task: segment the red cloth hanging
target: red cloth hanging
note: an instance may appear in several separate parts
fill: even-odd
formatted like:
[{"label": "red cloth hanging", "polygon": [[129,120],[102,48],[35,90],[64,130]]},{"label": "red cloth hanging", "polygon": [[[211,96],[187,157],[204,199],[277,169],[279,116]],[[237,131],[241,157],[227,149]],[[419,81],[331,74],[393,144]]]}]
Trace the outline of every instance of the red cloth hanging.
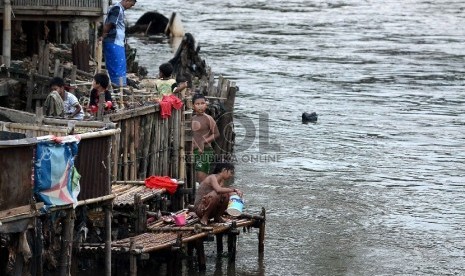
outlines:
[{"label": "red cloth hanging", "polygon": [[181,100],[177,97],[175,95],[171,94],[172,95],[163,96],[162,100],[159,102],[160,106],[161,117],[164,119],[170,117],[171,115],[171,109],[174,108],[178,110],[183,106],[183,104]]},{"label": "red cloth hanging", "polygon": [[145,179],[145,183],[146,187],[150,188],[163,189],[161,188],[167,189],[168,193],[173,194],[176,192],[178,185],[174,180],[167,176],[151,176]]}]

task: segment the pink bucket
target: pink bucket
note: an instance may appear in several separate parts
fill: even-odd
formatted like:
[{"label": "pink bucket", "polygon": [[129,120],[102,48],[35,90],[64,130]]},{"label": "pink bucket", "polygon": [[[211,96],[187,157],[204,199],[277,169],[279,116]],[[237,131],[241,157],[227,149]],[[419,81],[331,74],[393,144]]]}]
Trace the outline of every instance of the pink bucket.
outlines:
[{"label": "pink bucket", "polygon": [[173,219],[176,226],[182,226],[186,225],[186,217],[184,213],[180,213],[182,214],[174,215],[173,214]]}]

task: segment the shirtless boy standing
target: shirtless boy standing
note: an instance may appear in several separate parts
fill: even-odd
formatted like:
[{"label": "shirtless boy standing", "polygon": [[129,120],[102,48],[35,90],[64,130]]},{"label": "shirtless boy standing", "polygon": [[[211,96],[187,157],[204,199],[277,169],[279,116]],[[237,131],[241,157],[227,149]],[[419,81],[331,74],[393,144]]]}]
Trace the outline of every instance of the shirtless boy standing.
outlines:
[{"label": "shirtless boy standing", "polygon": [[214,153],[211,144],[219,135],[219,132],[215,120],[209,115],[204,113],[207,107],[205,96],[201,94],[195,94],[192,99],[193,107],[195,114],[192,119],[193,143],[193,148],[195,164],[196,178],[197,182],[201,183],[207,176],[210,172],[210,165],[214,158]]}]

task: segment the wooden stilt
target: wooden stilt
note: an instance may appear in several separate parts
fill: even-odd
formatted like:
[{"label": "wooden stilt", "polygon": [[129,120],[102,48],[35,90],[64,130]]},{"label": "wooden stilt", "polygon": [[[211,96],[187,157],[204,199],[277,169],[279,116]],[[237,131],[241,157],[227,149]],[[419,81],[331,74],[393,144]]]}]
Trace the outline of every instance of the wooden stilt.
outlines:
[{"label": "wooden stilt", "polygon": [[112,210],[112,204],[110,203],[106,205],[105,210],[105,232],[106,230],[105,237],[105,275],[107,276],[111,276],[111,260],[112,256],[111,247],[111,230]]},{"label": "wooden stilt", "polygon": [[191,258],[193,255],[194,248],[194,244],[191,242],[190,241],[187,245],[187,256],[189,256]]},{"label": "wooden stilt", "polygon": [[198,267],[199,265],[199,271],[205,271],[206,269],[206,261],[204,247],[203,239],[199,239],[195,241],[195,245],[197,257]]},{"label": "wooden stilt", "polygon": [[65,219],[62,234],[63,236],[61,252],[61,258],[59,267],[60,267],[59,272],[61,276],[69,275],[70,271],[70,265],[72,248],[71,248],[73,241],[74,218],[75,216],[74,209],[70,209],[72,210],[67,210],[67,215]]},{"label": "wooden stilt", "polygon": [[237,236],[239,235],[239,231],[237,228],[236,223],[237,222],[233,221],[229,232],[228,235],[228,250],[229,260],[231,261],[235,261],[236,257],[236,250]]},{"label": "wooden stilt", "polygon": [[221,232],[220,234],[216,234],[217,250],[217,254],[220,255],[223,253],[223,235]]},{"label": "wooden stilt", "polygon": [[42,223],[40,219],[36,218],[34,218],[35,222],[34,235],[34,245],[33,258],[32,271],[32,275],[41,276],[43,275],[43,265],[42,267],[43,259],[42,255],[43,253],[43,242],[42,227]]},{"label": "wooden stilt", "polygon": [[266,213],[265,209],[263,206],[262,209],[261,215],[263,218],[263,220],[261,220],[259,229],[258,238],[259,238],[258,245],[258,252],[260,253],[264,253],[264,247],[265,231]]},{"label": "wooden stilt", "polygon": [[[14,266],[14,270],[13,275],[15,276],[19,276],[23,275],[24,260],[23,255],[19,252],[17,250]],[[19,235],[21,235],[21,233],[16,233],[18,234],[14,237],[19,239]],[[62,273],[61,275],[63,275]]]},{"label": "wooden stilt", "polygon": [[135,248],[135,241],[134,237],[131,237],[130,240],[130,276],[137,276],[137,258],[134,252]]},{"label": "wooden stilt", "polygon": [[134,203],[135,211],[137,216],[135,226],[135,231],[137,234],[145,232],[147,223],[146,214],[147,208],[145,204],[143,202],[140,194],[135,194],[134,197]]}]

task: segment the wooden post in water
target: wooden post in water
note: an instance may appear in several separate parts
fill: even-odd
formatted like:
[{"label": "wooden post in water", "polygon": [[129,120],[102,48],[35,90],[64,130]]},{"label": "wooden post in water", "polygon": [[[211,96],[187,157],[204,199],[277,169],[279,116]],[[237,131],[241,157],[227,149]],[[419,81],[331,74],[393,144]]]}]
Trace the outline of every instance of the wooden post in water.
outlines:
[{"label": "wooden post in water", "polygon": [[217,250],[217,255],[221,255],[223,252],[223,234],[221,233],[214,235],[216,236]]},{"label": "wooden post in water", "polygon": [[262,220],[260,224],[258,236],[259,240],[258,245],[258,251],[260,254],[264,253],[264,248],[265,230],[266,216],[266,212],[264,207],[262,207],[262,210],[261,215],[264,219]]},{"label": "wooden post in water", "polygon": [[197,255],[197,260],[199,267],[199,271],[205,271],[206,269],[206,261],[204,247],[203,239],[201,238],[194,241]]},{"label": "wooden post in water", "polygon": [[236,257],[236,250],[237,236],[239,235],[239,231],[237,228],[236,221],[233,221],[231,225],[231,227],[228,234],[228,248],[229,260],[231,261],[235,261]]}]

